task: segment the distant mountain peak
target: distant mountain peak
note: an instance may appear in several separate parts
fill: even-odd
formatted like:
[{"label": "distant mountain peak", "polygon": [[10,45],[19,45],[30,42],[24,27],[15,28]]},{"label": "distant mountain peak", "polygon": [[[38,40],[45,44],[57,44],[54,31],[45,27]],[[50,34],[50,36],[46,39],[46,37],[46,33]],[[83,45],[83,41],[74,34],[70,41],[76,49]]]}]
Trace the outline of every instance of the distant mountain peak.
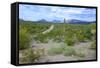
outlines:
[{"label": "distant mountain peak", "polygon": [[59,20],[53,20],[52,22],[58,23],[62,22]]},{"label": "distant mountain peak", "polygon": [[39,22],[49,22],[47,20],[43,19],[39,20],[37,21]]},{"label": "distant mountain peak", "polygon": [[19,19],[19,22],[24,22],[25,23],[29,22],[33,23],[31,22],[35,23],[33,22],[37,23],[35,22],[40,23],[63,23],[63,22],[67,24],[67,23],[70,24],[85,24],[96,23],[96,21],[86,21],[74,19],[70,19],[63,21],[58,20],[48,21],[44,19],[41,19],[37,21],[26,21],[22,19]]},{"label": "distant mountain peak", "polygon": [[94,21],[86,21],[75,19],[70,19],[65,21],[67,22],[65,23],[74,24],[88,24],[96,22]]}]

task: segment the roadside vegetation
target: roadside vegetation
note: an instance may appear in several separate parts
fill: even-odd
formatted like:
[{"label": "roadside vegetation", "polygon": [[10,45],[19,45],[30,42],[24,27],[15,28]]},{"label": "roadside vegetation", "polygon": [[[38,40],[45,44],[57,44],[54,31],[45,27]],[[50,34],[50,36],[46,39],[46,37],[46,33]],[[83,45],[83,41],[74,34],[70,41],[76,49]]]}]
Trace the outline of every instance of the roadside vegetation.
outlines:
[{"label": "roadside vegetation", "polygon": [[[85,57],[85,55],[83,51],[76,51],[74,47],[75,45],[75,44],[83,42],[92,42],[91,46],[90,44],[90,49],[95,50],[96,48],[96,27],[95,23],[89,24],[72,24],[56,23],[42,23],[26,21],[20,21],[19,26],[19,51],[22,51],[22,56],[24,57],[21,57],[21,61],[19,62],[25,62],[32,63],[37,62],[40,57],[42,56],[44,55],[42,55],[44,51],[41,51],[40,53],[39,49],[32,49],[32,45],[31,44],[34,39],[36,42],[37,43],[47,43],[51,40],[53,40],[55,42],[60,43],[58,42],[63,42],[63,44],[60,44],[48,49],[48,54],[51,55],[63,54],[65,56],[77,56],[83,58]],[[53,31],[52,29],[49,33],[43,34],[41,33],[46,30],[51,26],[49,25],[54,25]]]}]

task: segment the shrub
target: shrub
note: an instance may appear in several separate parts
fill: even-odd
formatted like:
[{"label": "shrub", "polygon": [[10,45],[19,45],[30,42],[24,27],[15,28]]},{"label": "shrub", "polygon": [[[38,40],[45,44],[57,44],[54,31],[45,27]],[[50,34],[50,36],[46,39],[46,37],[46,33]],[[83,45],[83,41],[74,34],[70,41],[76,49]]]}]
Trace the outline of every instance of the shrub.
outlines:
[{"label": "shrub", "polygon": [[83,42],[85,40],[85,36],[82,34],[77,34],[77,37],[78,41]]},{"label": "shrub", "polygon": [[67,46],[64,50],[63,52],[64,56],[71,56],[75,54],[75,49],[74,51],[73,47],[69,46]]},{"label": "shrub", "polygon": [[29,62],[31,62],[31,63],[36,61],[40,56],[38,53],[34,53],[34,50],[30,49],[28,52],[27,57]]},{"label": "shrub", "polygon": [[84,30],[84,34],[83,32],[85,38],[89,40],[91,40],[92,36],[91,29],[89,28],[85,28]]},{"label": "shrub", "polygon": [[85,56],[84,52],[80,51],[78,52],[77,53],[76,51],[75,56],[81,57],[81,58],[85,57]]},{"label": "shrub", "polygon": [[93,42],[90,47],[90,49],[96,49],[96,41],[93,41]]},{"label": "shrub", "polygon": [[65,42],[68,46],[73,46],[75,42],[73,38],[67,38],[66,37]]},{"label": "shrub", "polygon": [[20,28],[19,33],[19,49],[22,50],[20,49],[25,49],[29,47],[30,47],[30,34],[28,33],[26,28]]},{"label": "shrub", "polygon": [[66,45],[55,45],[57,46],[53,47],[48,50],[48,54],[53,55],[59,54],[63,53],[65,46]]},{"label": "shrub", "polygon": [[69,31],[67,31],[65,37],[64,38],[64,42],[69,46],[73,46],[75,42],[74,36],[75,36],[73,32],[72,33],[73,30]]},{"label": "shrub", "polygon": [[39,35],[38,33],[36,37],[34,37],[35,40],[40,42],[41,43],[47,43],[48,41],[48,35],[47,34],[43,34],[39,33]]},{"label": "shrub", "polygon": [[94,29],[92,29],[91,32],[93,36],[94,37],[92,37],[94,41],[96,38],[96,30]]},{"label": "shrub", "polygon": [[37,59],[38,61],[41,56],[41,54],[37,52],[39,50],[37,49],[38,50],[34,50],[30,48],[31,49],[26,49],[28,50],[24,51],[23,56],[21,60],[23,61],[21,62],[33,63],[37,61]]}]

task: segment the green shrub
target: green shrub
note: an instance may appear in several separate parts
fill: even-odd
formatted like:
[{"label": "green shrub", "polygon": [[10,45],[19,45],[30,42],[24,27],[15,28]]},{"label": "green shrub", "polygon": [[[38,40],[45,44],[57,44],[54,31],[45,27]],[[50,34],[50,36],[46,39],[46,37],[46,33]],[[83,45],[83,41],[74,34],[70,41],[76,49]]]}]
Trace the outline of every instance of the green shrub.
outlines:
[{"label": "green shrub", "polygon": [[31,49],[26,49],[28,50],[24,51],[23,56],[21,60],[21,62],[32,63],[36,62],[37,61],[38,61],[41,56],[40,53],[36,52],[39,50],[37,49],[38,50],[34,50],[30,48]]},{"label": "green shrub", "polygon": [[40,42],[41,43],[47,43],[48,41],[47,34],[37,34],[37,36],[33,38],[35,39],[35,40]]},{"label": "green shrub", "polygon": [[89,28],[85,28],[83,33],[85,38],[89,40],[91,40],[92,36],[91,29]]},{"label": "green shrub", "polygon": [[81,57],[81,58],[85,57],[85,56],[84,52],[80,51],[78,52],[77,53],[76,51],[75,56]]},{"label": "green shrub", "polygon": [[85,40],[85,36],[82,34],[77,34],[77,37],[78,41],[83,42]]},{"label": "green shrub", "polygon": [[75,54],[75,49],[74,51],[73,47],[69,46],[67,46],[64,50],[63,52],[64,56],[71,56]]},{"label": "green shrub", "polygon": [[93,42],[90,47],[90,49],[96,49],[96,41],[93,41]]},{"label": "green shrub", "polygon": [[91,32],[93,37],[92,38],[94,41],[96,38],[96,29],[92,29]]},{"label": "green shrub", "polygon": [[20,49],[25,49],[29,47],[30,47],[30,34],[28,33],[26,28],[20,28],[19,31],[19,49],[22,50]]},{"label": "green shrub", "polygon": [[41,56],[39,54],[35,53],[34,54],[34,50],[30,49],[28,52],[27,56],[28,60],[30,63],[35,62],[35,60],[36,60]]},{"label": "green shrub", "polygon": [[65,43],[69,46],[73,46],[75,42],[73,38],[66,38]]},{"label": "green shrub", "polygon": [[48,54],[53,55],[59,54],[63,53],[65,46],[66,45],[55,45],[57,46],[53,47],[48,50]]},{"label": "green shrub", "polygon": [[69,30],[71,31],[67,31],[64,38],[64,42],[69,46],[73,46],[75,43],[74,35],[73,30]]},{"label": "green shrub", "polygon": [[91,32],[94,36],[96,34],[96,30],[94,29],[92,29]]}]

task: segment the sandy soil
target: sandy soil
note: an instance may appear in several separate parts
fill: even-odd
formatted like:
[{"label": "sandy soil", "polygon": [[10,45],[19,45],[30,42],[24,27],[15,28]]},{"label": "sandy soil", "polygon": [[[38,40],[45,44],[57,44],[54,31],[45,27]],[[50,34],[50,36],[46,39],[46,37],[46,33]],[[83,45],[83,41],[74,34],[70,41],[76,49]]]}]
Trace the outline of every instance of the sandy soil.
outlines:
[{"label": "sandy soil", "polygon": [[62,54],[54,55],[52,56],[47,53],[48,49],[53,47],[57,44],[61,44],[60,43],[52,42],[54,41],[49,41],[49,42],[44,44],[44,43],[39,44],[41,43],[37,44],[38,43],[32,43],[32,47],[35,48],[44,48],[45,50],[45,55],[41,57],[40,58],[38,62],[37,60],[37,63],[46,62],[55,62],[60,61],[58,62],[63,61],[71,61],[84,60],[92,60],[97,58],[95,56],[96,54],[95,50],[93,50],[89,49],[89,48],[91,44],[91,42],[83,42],[75,44],[73,47],[76,51],[80,51],[81,50],[85,53],[85,57],[83,58],[78,57],[74,56],[65,56]]}]

